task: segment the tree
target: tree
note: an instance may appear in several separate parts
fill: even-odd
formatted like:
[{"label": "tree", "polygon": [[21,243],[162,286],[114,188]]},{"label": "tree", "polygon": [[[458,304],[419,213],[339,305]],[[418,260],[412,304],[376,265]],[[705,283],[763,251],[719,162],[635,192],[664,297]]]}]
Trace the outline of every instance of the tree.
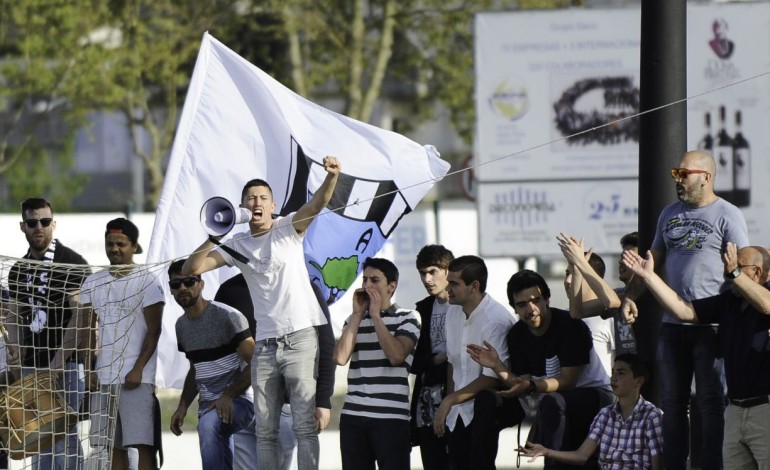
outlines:
[{"label": "tree", "polygon": [[107,59],[102,65],[104,85],[108,92],[95,100],[94,106],[116,110],[125,116],[135,155],[143,161],[147,172],[148,188],[146,196],[148,209],[154,209],[157,205],[163,182],[165,162],[172,145],[179,114],[186,93],[202,33],[225,25],[235,14],[236,1],[231,1],[117,0],[110,3],[111,18],[110,27],[118,39],[116,46],[109,50]]},{"label": "tree", "polygon": [[[105,11],[100,0],[83,1],[78,4],[70,2],[46,2],[38,0],[29,0],[22,2],[1,2],[0,7],[0,115],[0,175],[9,180],[7,197],[18,198],[28,196],[41,188],[59,195],[62,201],[67,201],[78,189],[71,184],[72,152],[71,138],[75,129],[82,125],[89,110],[87,102],[92,91],[90,85],[99,80],[97,68],[93,65],[99,61],[99,51],[82,47],[83,32],[92,30],[102,21]],[[23,161],[25,172],[35,175],[32,179],[21,178],[18,170],[11,181],[11,169]],[[46,165],[56,159],[55,167],[60,171],[52,172]]]}]

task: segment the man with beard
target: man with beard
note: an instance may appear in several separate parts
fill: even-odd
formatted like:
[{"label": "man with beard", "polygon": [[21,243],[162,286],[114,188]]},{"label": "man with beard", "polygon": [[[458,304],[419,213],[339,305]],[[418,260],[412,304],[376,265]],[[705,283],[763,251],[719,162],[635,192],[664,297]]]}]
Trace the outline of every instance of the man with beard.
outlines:
[{"label": "man with beard", "polygon": [[233,434],[243,429],[254,426],[253,394],[250,389],[251,381],[251,371],[250,364],[255,345],[246,319],[240,312],[224,304],[204,299],[202,295],[204,281],[198,276],[182,277],[181,270],[185,260],[176,260],[168,269],[170,289],[176,301],[185,311],[176,322],[176,332],[178,348],[189,359],[190,365],[184,384],[178,407],[171,419],[171,431],[177,436],[182,434],[182,425],[188,409],[196,395],[200,394],[198,413],[198,433],[203,468],[233,469]]},{"label": "man with beard", "polygon": [[[716,175],[716,164],[711,154],[704,150],[686,152],[677,167],[671,170],[679,200],[663,209],[659,218],[651,250],[656,266],[664,268],[667,284],[687,302],[717,295],[725,288],[726,281],[721,255],[727,242],[733,242],[740,248],[749,244],[746,222],[740,210],[714,193],[714,181],[716,177],[729,178],[733,175]],[[724,365],[719,353],[718,327],[716,323],[684,324],[667,310],[663,317],[658,339],[657,358],[660,374],[664,440],[666,444],[664,463],[667,469],[685,469],[688,454],[689,442],[688,404],[690,400],[692,379],[695,378],[696,392],[695,396],[700,414],[700,429],[693,429],[692,433],[701,433],[701,465],[705,470],[721,468],[725,402]]]},{"label": "man with beard", "polygon": [[[60,375],[57,389],[64,391],[69,406],[76,411],[80,408],[85,390],[84,369],[81,357],[64,357],[64,336],[77,304],[77,295],[85,278],[90,272],[87,261],[79,254],[53,237],[56,225],[51,204],[43,198],[28,198],[22,203],[21,210],[23,219],[19,225],[30,247],[26,255],[10,269],[8,280],[9,294],[9,312],[7,320],[10,346],[7,359],[9,366],[22,366],[24,375],[48,369]],[[77,427],[68,431],[65,439],[57,441],[53,448],[33,457],[33,464],[36,468],[77,469],[83,465],[83,454],[77,435]],[[58,264],[83,265],[82,269]],[[69,354],[75,346],[74,343],[67,346]]]}]

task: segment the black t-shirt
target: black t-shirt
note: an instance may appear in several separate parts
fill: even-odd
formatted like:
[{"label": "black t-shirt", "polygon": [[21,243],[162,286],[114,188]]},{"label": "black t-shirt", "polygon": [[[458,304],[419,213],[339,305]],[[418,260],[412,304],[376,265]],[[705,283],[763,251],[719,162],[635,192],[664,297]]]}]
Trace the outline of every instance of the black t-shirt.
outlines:
[{"label": "black t-shirt", "polygon": [[534,378],[550,378],[560,376],[560,367],[573,367],[589,365],[590,359],[590,353],[593,346],[590,330],[583,321],[572,319],[566,311],[550,307],[551,315],[551,323],[543,336],[537,336],[533,335],[524,321],[519,321],[512,327],[507,336],[507,342],[510,354],[511,370],[516,375],[530,374]]},{"label": "black t-shirt", "polygon": [[718,323],[720,346],[723,355],[728,394],[730,398],[743,399],[770,394],[770,316],[761,313],[750,305],[741,312],[742,299],[727,291],[719,295],[692,301],[699,323]]},{"label": "black t-shirt", "polygon": [[[92,271],[83,257],[57,240],[52,264],[31,260],[29,254],[24,257],[25,261],[19,261],[14,264],[9,272],[8,285],[11,299],[18,303],[23,366],[41,368],[46,368],[61,344],[65,330],[72,316],[74,310],[70,307],[68,297],[73,292],[79,290],[84,280]],[[74,265],[84,265],[83,267],[59,265],[60,263]]]}]

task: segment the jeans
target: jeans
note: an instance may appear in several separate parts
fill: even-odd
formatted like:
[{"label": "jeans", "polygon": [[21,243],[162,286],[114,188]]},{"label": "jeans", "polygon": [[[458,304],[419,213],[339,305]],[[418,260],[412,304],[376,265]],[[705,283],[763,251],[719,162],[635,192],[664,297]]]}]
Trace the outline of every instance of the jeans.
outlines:
[{"label": "jeans", "polygon": [[[80,470],[83,466],[83,453],[77,433],[78,428],[77,424],[67,431],[65,438],[55,442],[53,449],[47,449],[32,457],[32,468],[36,470],[45,470],[49,469],[62,470]],[[70,408],[78,412],[83,401],[85,388],[85,378],[83,365],[76,362],[65,362],[59,385],[57,385],[59,390],[64,390],[65,399]],[[24,368],[23,375],[27,375],[35,370],[31,368]]]},{"label": "jeans", "polygon": [[253,404],[241,396],[232,400],[232,423],[223,423],[214,409],[206,411],[206,407],[202,407],[198,417],[198,433],[202,463],[202,467],[207,469],[212,468],[233,470],[233,455],[234,451],[233,434],[254,425],[254,417]]},{"label": "jeans", "polygon": [[720,348],[717,328],[706,325],[679,325],[663,323],[660,331],[657,357],[660,370],[661,402],[663,413],[663,436],[665,444],[664,461],[665,468],[674,470],[685,469],[689,451],[689,436],[688,405],[690,400],[692,379],[694,374],[696,387],[696,398],[700,415],[701,429],[692,429],[701,434],[701,466],[703,470],[718,469],[722,467],[722,452],[724,429],[724,413],[726,404],[723,359],[718,356]]},{"label": "jeans", "polygon": [[293,429],[298,445],[298,468],[302,470],[318,468],[320,452],[315,417],[315,401],[318,345],[317,332],[312,326],[289,334],[283,337],[257,341],[252,362],[252,383],[255,395],[254,405],[257,417],[257,455],[260,468],[269,469],[278,469],[280,457],[278,439],[280,418],[285,394],[288,393],[293,419]]},{"label": "jeans", "polygon": [[[293,420],[291,414],[290,405],[285,404],[281,413],[279,436],[280,460],[279,470],[297,470],[297,442],[292,429]],[[251,426],[234,434],[234,459],[233,466],[234,470],[259,470],[259,466],[257,462],[256,447],[256,431],[255,426]]]}]

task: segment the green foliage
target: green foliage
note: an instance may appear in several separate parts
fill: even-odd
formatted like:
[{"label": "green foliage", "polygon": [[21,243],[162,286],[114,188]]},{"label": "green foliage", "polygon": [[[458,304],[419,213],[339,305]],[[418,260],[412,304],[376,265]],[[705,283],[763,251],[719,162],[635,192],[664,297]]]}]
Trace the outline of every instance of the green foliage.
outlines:
[{"label": "green foliage", "polygon": [[0,178],[5,180],[8,190],[7,200],[0,208],[5,211],[16,211],[20,202],[30,196],[42,196],[50,201],[58,212],[65,212],[70,209],[72,200],[88,180],[88,176],[76,173],[74,169],[74,149],[75,137],[73,132],[58,145],[44,147],[33,141],[22,150],[22,158],[4,174]]}]

